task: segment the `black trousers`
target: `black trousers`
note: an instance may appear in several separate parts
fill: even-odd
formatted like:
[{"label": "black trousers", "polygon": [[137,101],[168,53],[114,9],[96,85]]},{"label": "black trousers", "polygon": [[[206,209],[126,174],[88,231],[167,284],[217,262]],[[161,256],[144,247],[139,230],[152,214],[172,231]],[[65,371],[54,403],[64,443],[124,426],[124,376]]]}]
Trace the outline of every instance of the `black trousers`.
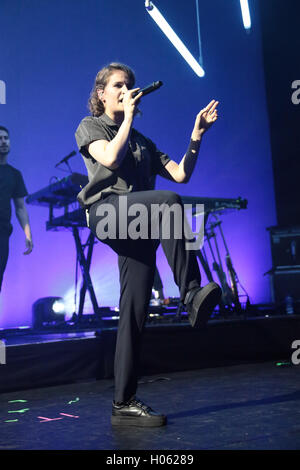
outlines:
[{"label": "black trousers", "polygon": [[1,290],[4,272],[6,267],[9,253],[9,236],[1,235],[0,236],[0,292]]},{"label": "black trousers", "polygon": [[156,266],[154,277],[153,286],[153,288],[157,291],[162,290],[163,288],[163,286],[159,271],[158,270]]},{"label": "black trousers", "polygon": [[[89,226],[98,239],[109,245],[118,255],[118,259],[120,282],[120,299],[119,308],[120,314],[114,365],[115,385],[115,402],[123,402],[128,400],[136,394],[139,369],[141,339],[150,301],[156,266],[156,251],[160,242],[174,276],[174,280],[180,290],[180,297],[183,302],[188,290],[201,285],[201,278],[198,263],[194,251],[186,249],[185,238],[176,238],[174,228],[171,227],[169,238],[163,236],[162,227],[159,227],[159,239],[135,239],[127,238],[123,240],[120,236],[120,227],[118,221],[120,213],[119,195],[109,195],[104,199],[92,205],[89,211]],[[151,214],[151,204],[164,204],[169,207],[175,204],[183,205],[178,194],[169,191],[150,190],[126,194],[128,211],[135,204],[142,204]],[[104,239],[99,238],[99,222],[103,219],[103,215],[99,216],[99,212],[104,209],[103,204],[113,205],[116,215],[117,231],[117,239]],[[153,224],[153,220],[149,214],[148,224]],[[128,216],[128,227],[133,219]],[[162,219],[159,220],[162,226]]]}]

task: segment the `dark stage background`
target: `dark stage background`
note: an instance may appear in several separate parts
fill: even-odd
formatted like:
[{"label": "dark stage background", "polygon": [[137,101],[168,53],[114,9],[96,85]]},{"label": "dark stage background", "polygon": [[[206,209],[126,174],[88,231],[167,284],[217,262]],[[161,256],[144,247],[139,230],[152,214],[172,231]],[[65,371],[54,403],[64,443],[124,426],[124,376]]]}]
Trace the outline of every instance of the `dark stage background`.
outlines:
[{"label": "dark stage background", "polygon": [[[205,78],[198,78],[146,13],[143,0],[122,1],[78,0],[2,0],[0,7],[1,26],[0,33],[1,54],[0,79],[6,83],[6,104],[0,105],[0,123],[11,130],[11,150],[8,162],[22,171],[30,194],[48,185],[52,176],[63,177],[67,174],[55,168],[55,164],[76,147],[74,132],[82,117],[88,114],[86,103],[97,71],[108,62],[119,61],[129,64],[136,71],[137,86],[143,86],[155,80],[163,80],[164,87],[144,99],[141,106],[144,115],[135,121],[135,127],[155,141],[158,147],[178,162],[186,150],[195,116],[212,98],[218,99],[220,119],[205,137],[196,169],[190,184],[180,186],[158,178],[157,188],[171,189],[182,195],[213,197],[245,197],[249,202],[247,210],[223,215],[223,228],[235,268],[253,303],[270,302],[269,278],[263,274],[272,266],[269,236],[266,227],[277,224],[270,139],[270,121],[268,116],[263,59],[274,51],[263,50],[260,12],[258,0],[251,0],[252,28],[248,35],[243,28],[239,2],[235,0],[200,0],[200,16]],[[31,305],[37,298],[54,295],[64,297],[69,303],[71,313],[74,296],[75,260],[76,253],[70,232],[46,232],[47,209],[29,205],[34,241],[34,251],[28,258],[22,255],[24,245],[23,234],[13,216],[14,231],[11,240],[11,251],[0,300],[0,328],[31,324]],[[104,245],[96,244],[91,272],[99,305],[117,306],[119,291],[116,256]],[[156,0],[155,4],[166,17],[194,55],[198,56],[196,9],[194,0]],[[159,248],[158,263],[167,296],[177,296],[178,292],[165,258]],[[73,171],[86,172],[79,154],[70,161]],[[266,19],[263,12],[263,20],[272,23],[272,7]],[[284,93],[289,101],[291,96],[290,89]],[[85,311],[90,312],[90,305],[87,301]],[[299,107],[294,105],[293,111],[299,113]]]},{"label": "dark stage background", "polygon": [[292,0],[285,2],[278,0],[272,0],[272,9],[269,1],[260,2],[265,78],[270,125],[271,144],[274,175],[275,192],[278,224],[282,227],[300,226],[300,190],[299,179],[300,165],[299,161],[300,153],[300,64],[299,60],[300,40],[299,30],[300,4],[298,0]]}]

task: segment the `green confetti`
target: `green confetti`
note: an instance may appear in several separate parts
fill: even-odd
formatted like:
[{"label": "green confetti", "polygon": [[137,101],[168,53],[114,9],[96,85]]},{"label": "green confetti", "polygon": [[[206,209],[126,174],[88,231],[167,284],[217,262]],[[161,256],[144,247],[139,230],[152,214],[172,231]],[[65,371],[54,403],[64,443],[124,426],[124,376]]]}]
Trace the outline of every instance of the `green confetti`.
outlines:
[{"label": "green confetti", "polygon": [[15,420],[6,420],[5,423],[16,422],[20,421],[17,419],[13,419]]},{"label": "green confetti", "polygon": [[7,403],[25,403],[28,401],[26,400],[12,400]]},{"label": "green confetti", "polygon": [[74,400],[69,401],[68,404],[70,404],[75,403],[79,401],[79,397],[75,397],[77,398]]},{"label": "green confetti", "polygon": [[26,409],[17,410],[13,410],[7,412],[9,413],[24,413],[29,410],[29,408],[24,408]]}]

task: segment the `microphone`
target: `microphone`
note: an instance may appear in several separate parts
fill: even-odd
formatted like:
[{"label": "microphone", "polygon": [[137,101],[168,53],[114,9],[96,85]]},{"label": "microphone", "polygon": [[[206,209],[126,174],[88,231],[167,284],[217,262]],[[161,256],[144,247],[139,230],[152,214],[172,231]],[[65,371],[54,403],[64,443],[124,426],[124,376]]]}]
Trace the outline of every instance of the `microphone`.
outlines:
[{"label": "microphone", "polygon": [[156,81],[134,93],[133,96],[134,97],[140,93],[141,92],[143,92],[143,96],[144,96],[154,91],[159,88],[163,85],[163,82],[161,81]]},{"label": "microphone", "polygon": [[72,157],[76,155],[76,151],[72,151],[71,153],[66,156],[59,162],[55,165],[55,168],[59,166],[61,164],[66,162]]}]

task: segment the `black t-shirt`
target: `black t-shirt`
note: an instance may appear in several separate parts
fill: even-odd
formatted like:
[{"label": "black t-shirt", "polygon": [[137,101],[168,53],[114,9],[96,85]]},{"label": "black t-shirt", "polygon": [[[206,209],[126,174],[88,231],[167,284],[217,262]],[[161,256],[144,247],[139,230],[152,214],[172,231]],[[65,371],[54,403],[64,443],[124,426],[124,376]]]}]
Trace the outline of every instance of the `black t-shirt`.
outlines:
[{"label": "black t-shirt", "polygon": [[120,127],[104,113],[99,117],[87,116],[81,122],[76,131],[75,136],[80,153],[81,153],[88,172],[89,183],[84,187],[77,197],[82,207],[87,208],[100,199],[103,193],[107,193],[124,194],[133,191],[148,190],[153,188],[153,184],[152,180],[155,175],[163,173],[163,168],[171,160],[166,154],[158,150],[152,141],[144,136],[133,127],[131,131],[128,150],[120,166],[114,170],[109,169],[96,160],[89,154],[88,149],[89,144],[97,140],[104,140],[111,141],[116,135]]},{"label": "black t-shirt", "polygon": [[10,222],[11,218],[11,199],[24,197],[28,194],[21,172],[8,164],[4,165],[0,165],[0,235],[5,235],[9,236],[12,231],[12,226]]}]

